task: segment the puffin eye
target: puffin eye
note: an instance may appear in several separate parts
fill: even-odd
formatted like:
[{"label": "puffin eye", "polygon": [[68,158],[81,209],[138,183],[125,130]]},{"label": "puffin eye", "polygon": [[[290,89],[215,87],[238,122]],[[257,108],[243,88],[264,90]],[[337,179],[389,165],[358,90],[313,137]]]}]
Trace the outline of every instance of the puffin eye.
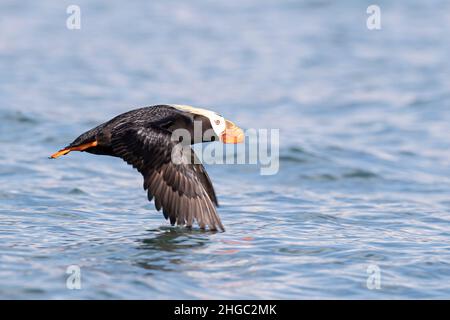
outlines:
[{"label": "puffin eye", "polygon": [[220,124],[220,120],[215,120],[215,124],[218,125]]}]

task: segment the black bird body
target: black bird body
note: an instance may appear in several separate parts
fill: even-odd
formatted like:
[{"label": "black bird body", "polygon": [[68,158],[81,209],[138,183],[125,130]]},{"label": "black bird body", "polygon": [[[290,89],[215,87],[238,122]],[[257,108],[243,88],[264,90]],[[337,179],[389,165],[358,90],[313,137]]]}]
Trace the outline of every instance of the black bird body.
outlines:
[{"label": "black bird body", "polygon": [[[170,105],[159,105],[151,107],[146,107],[126,112],[84,133],[74,140],[70,145],[50,157],[56,158],[71,151],[84,151],[94,154],[119,157],[138,170],[144,177],[143,188],[147,190],[148,200],[154,200],[157,211],[162,209],[165,218],[170,220],[171,224],[185,225],[191,227],[195,219],[201,228],[208,226],[211,230],[225,230],[216,211],[218,203],[212,183],[204,167],[198,160],[193,150],[189,147],[184,147],[179,154],[181,161],[173,161],[173,155],[176,151],[175,147],[181,143],[174,134],[176,129],[183,129],[190,133],[191,141],[182,141],[181,145],[212,141],[219,139],[228,144],[230,135],[235,138],[232,143],[240,142],[243,138],[242,130],[236,127],[233,123],[210,111],[186,106]],[[194,132],[195,123],[200,124],[202,132]],[[224,129],[220,137],[218,131],[219,127]]]}]

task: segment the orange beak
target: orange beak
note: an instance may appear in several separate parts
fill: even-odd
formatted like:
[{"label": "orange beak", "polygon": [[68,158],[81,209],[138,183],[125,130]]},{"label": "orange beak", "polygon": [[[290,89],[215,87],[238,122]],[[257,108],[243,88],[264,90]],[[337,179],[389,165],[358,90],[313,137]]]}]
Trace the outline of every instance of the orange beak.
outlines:
[{"label": "orange beak", "polygon": [[226,120],[226,128],[222,134],[220,138],[220,140],[224,143],[230,143],[235,144],[243,142],[245,137],[242,129],[236,126],[233,122]]},{"label": "orange beak", "polygon": [[49,158],[54,159],[67,154],[72,151],[83,151],[89,148],[94,147],[98,145],[97,141],[93,141],[93,142],[88,143],[75,147],[65,148],[51,155]]}]

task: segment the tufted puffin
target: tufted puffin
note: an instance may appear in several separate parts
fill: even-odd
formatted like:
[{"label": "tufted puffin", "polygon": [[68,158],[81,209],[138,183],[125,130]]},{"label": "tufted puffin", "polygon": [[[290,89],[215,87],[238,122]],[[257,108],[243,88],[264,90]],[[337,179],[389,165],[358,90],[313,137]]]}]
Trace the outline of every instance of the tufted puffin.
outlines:
[{"label": "tufted puffin", "polygon": [[[130,165],[137,169],[143,176],[144,180],[143,186],[147,193],[149,201],[154,200],[155,206],[158,211],[162,209],[164,217],[170,220],[171,225],[175,224],[191,228],[195,219],[202,230],[207,227],[211,230],[225,230],[217,213],[216,208],[218,203],[212,183],[205,169],[196,156],[194,151],[189,146],[193,144],[218,140],[224,143],[239,143],[244,141],[244,135],[243,130],[213,111],[182,105],[157,105],[137,109],[124,113],[82,134],[66,147],[50,156],[53,160],[72,151],[85,151],[92,154],[107,155],[121,158]],[[172,155],[175,147],[183,143],[188,151],[180,153],[181,161],[173,161]],[[190,134],[190,141],[174,138],[176,129],[183,129]],[[196,131],[195,126],[201,127],[200,134]]]}]

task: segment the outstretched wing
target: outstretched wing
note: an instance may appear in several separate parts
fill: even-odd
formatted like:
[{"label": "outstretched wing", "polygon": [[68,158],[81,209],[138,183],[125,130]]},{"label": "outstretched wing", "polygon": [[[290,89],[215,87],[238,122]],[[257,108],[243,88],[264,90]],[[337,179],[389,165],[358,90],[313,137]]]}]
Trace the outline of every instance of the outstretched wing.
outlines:
[{"label": "outstretched wing", "polygon": [[138,170],[144,176],[144,188],[148,193],[148,197],[150,201],[154,198],[155,206],[158,211],[162,208],[164,217],[170,220],[171,224],[185,225],[191,227],[195,219],[202,229],[207,225],[211,230],[225,230],[215,208],[218,204],[212,184],[203,166],[197,159],[193,150],[188,146],[183,147],[171,140],[170,133],[157,127],[139,128],[128,128],[112,132],[111,143],[114,153]]}]

